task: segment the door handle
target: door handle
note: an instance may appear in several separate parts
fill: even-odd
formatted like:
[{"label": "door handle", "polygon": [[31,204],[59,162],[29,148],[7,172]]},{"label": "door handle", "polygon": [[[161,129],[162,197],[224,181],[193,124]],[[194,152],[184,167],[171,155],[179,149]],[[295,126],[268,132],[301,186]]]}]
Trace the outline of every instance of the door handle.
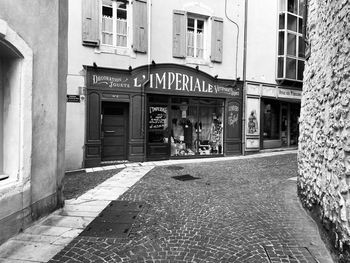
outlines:
[{"label": "door handle", "polygon": [[114,133],[116,131],[112,130],[107,130],[109,131],[103,131],[106,133]]}]

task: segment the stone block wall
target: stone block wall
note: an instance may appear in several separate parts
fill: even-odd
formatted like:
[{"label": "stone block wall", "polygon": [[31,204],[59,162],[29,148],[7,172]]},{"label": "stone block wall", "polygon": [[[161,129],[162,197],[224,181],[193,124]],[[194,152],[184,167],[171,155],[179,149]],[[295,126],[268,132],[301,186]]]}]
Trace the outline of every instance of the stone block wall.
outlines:
[{"label": "stone block wall", "polygon": [[300,125],[300,137],[298,162],[299,166],[299,172],[298,185],[299,193],[303,201],[309,208],[316,207],[320,210],[322,219],[331,229],[336,243],[341,249],[344,245],[350,245],[350,115],[350,0],[333,1],[309,0],[307,32],[311,52],[306,64],[304,75],[304,81]]}]

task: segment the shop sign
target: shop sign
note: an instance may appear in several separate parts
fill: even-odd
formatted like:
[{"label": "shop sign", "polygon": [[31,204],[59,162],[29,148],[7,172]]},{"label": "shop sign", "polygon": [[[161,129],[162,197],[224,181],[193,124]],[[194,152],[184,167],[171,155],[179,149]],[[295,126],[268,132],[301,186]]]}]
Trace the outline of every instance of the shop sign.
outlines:
[{"label": "shop sign", "polygon": [[257,85],[247,84],[247,94],[251,95],[255,95],[260,96],[260,86]]},{"label": "shop sign", "polygon": [[141,89],[144,86],[146,92],[166,94],[194,96],[228,97],[234,98],[241,96],[241,88],[233,81],[216,79],[205,73],[181,66],[176,65],[164,65],[163,67],[151,68],[141,68],[128,72],[97,71],[91,70],[88,76],[88,87],[110,89],[116,90],[127,89],[136,91]]},{"label": "shop sign", "polygon": [[240,110],[240,106],[237,102],[231,101],[227,103],[227,131],[226,129],[227,137],[230,138],[235,138],[240,137],[240,127],[241,123],[239,122]]},{"label": "shop sign", "polygon": [[[197,76],[192,75],[185,72],[165,71],[158,72],[150,73],[149,78],[149,84],[146,88],[151,91],[161,91],[164,93],[172,92],[184,95],[220,95],[234,97],[239,97],[239,88],[218,85],[209,78],[204,78],[199,75]],[[134,87],[141,87],[141,83],[146,79],[146,75],[142,75],[141,77],[134,77]]]},{"label": "shop sign", "polygon": [[67,102],[76,103],[80,103],[80,95],[67,95]]},{"label": "shop sign", "polygon": [[149,129],[160,129],[162,130],[166,128],[167,122],[167,107],[158,107],[150,106],[149,109]]},{"label": "shop sign", "polygon": [[283,89],[279,88],[278,91],[278,97],[283,98],[297,99],[300,100],[302,95],[302,91],[296,90]]},{"label": "shop sign", "polygon": [[130,88],[129,78],[124,76],[116,77],[111,76],[107,75],[102,75],[92,74],[92,85],[95,86],[113,88]]},{"label": "shop sign", "polygon": [[271,97],[276,97],[276,89],[275,87],[271,87],[263,86],[262,92],[262,96]]}]

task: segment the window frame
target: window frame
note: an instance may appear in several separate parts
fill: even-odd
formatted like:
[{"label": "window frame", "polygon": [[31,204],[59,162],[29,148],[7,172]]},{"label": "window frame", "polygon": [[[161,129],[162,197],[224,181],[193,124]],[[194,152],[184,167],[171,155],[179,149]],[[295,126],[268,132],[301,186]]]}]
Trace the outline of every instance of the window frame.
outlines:
[{"label": "window frame", "polygon": [[[299,63],[305,64],[305,52],[300,52],[301,44],[300,46],[300,41],[304,41],[303,28],[303,24],[299,25],[304,22],[304,16],[300,15],[300,11],[301,5],[303,1],[297,0],[297,8],[296,13],[292,13],[288,11],[288,0],[280,0],[279,3],[277,25],[278,30],[277,35],[277,48],[276,71],[276,80],[287,80],[299,82],[303,82],[303,78],[299,78],[300,75],[298,71],[300,67],[299,68]],[[295,55],[288,54],[288,35],[292,35],[295,36]],[[295,60],[295,78],[291,78],[288,74],[287,69],[287,60]],[[296,31],[289,29],[288,18],[293,16],[296,20]],[[283,54],[280,54],[280,50],[282,49],[280,45],[280,37],[283,33]],[[282,71],[281,71],[279,62],[282,58],[283,63],[283,67]],[[283,14],[284,20],[283,28],[281,28],[281,18]],[[280,72],[283,72],[281,77]]]},{"label": "window frame", "polygon": [[[118,8],[117,3],[117,1],[110,0],[110,1],[112,5],[112,21],[113,19],[112,26],[113,26],[112,33],[112,45],[105,43],[103,43],[103,32],[102,28],[103,18],[103,6],[108,6],[104,4],[104,0],[100,0],[100,11],[99,9],[100,14],[99,25],[100,23],[99,31],[101,42],[100,47],[104,51],[109,51],[112,53],[120,51],[123,52],[123,50],[130,49],[131,47],[131,38],[130,29],[129,31],[131,24],[131,11],[132,9],[130,4],[128,1],[124,1],[126,5],[126,9]],[[126,22],[126,45],[124,46],[118,46],[117,43],[117,39],[118,35],[122,35],[117,32],[117,15],[118,9],[125,10],[127,15]]]},{"label": "window frame", "polygon": [[[186,23],[185,32],[186,54],[186,62],[189,63],[204,64],[209,63],[209,58],[208,51],[210,47],[208,41],[210,32],[209,31],[209,17],[199,14],[194,13],[186,12]],[[203,22],[203,42],[202,53],[203,53],[202,57],[190,56],[188,54],[188,20],[190,19],[194,19],[194,49],[193,54],[197,54],[197,48],[198,48],[196,44],[197,38],[197,33],[196,35],[198,20],[204,21]]]}]

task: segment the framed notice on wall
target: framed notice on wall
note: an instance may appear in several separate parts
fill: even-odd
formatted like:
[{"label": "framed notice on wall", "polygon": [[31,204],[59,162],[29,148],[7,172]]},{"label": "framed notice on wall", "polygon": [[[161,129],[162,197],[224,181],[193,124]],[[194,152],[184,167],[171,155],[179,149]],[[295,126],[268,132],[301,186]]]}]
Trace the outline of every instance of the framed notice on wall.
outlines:
[{"label": "framed notice on wall", "polygon": [[260,123],[259,124],[260,118],[260,102],[259,98],[247,98],[246,109],[246,134],[249,135],[259,135]]}]

